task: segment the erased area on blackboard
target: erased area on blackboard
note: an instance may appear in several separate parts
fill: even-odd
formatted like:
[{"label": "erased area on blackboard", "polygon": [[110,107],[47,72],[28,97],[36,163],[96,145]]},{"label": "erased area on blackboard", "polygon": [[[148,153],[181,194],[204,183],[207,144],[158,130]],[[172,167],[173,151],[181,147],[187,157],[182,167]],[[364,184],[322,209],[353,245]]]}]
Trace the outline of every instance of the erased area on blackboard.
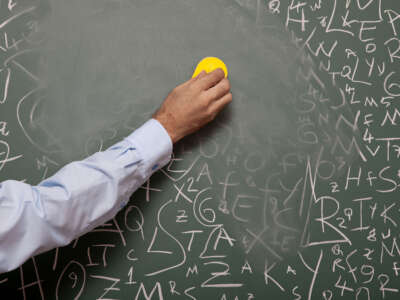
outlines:
[{"label": "erased area on blackboard", "polygon": [[[218,56],[228,65],[234,100],[228,109],[212,124],[177,147],[176,154],[191,164],[198,155],[208,159],[210,170],[217,178],[209,191],[215,201],[211,206],[222,213],[222,221],[242,247],[244,252],[280,261],[286,255],[293,255],[305,239],[305,212],[308,199],[301,199],[300,188],[310,176],[304,166],[313,164],[320,159],[323,132],[338,131],[329,121],[309,134],[298,113],[310,108],[310,116],[329,111],[324,105],[311,109],[304,97],[311,85],[323,90],[323,85],[313,82],[308,75],[314,66],[301,49],[296,47],[280,21],[271,14],[261,30],[250,16],[251,12],[227,1],[81,1],[57,2],[41,24],[46,39],[42,51],[45,62],[39,76],[46,82],[45,100],[40,109],[39,126],[53,138],[61,151],[58,159],[67,162],[104,149],[133,130],[149,118],[171,89],[189,78],[198,60],[206,56]],[[286,157],[295,157],[296,167],[279,175],[285,179],[274,178]],[[229,199],[224,190],[231,179],[237,183],[241,198]],[[231,171],[226,163],[232,153],[242,157],[244,164]],[[266,251],[253,250],[256,239],[277,241]],[[202,151],[217,144],[218,155],[208,157]],[[241,208],[241,216],[229,209],[223,208],[233,202]],[[175,188],[170,185],[166,193],[174,194]],[[182,144],[192,152],[180,151]],[[304,181],[297,180],[299,171],[303,175]],[[254,191],[254,186],[266,187]],[[338,132],[346,139],[347,134]],[[218,224],[214,223],[211,228],[215,229]]]},{"label": "erased area on blackboard", "polygon": [[[244,106],[232,109],[235,113],[233,122],[264,122],[263,134],[278,134],[284,136],[290,133],[290,121],[280,102],[286,102],[295,88],[293,73],[296,51],[278,33],[266,36],[256,30],[254,24],[240,15],[238,11],[223,1],[169,1],[141,3],[115,1],[113,6],[108,2],[82,1],[70,1],[56,4],[41,26],[47,37],[43,52],[46,64],[40,74],[47,84],[46,104],[43,108],[42,126],[59,138],[60,145],[69,160],[82,152],[82,145],[105,129],[120,127],[127,119],[133,120],[129,129],[137,126],[151,115],[173,87],[189,79],[195,65],[200,58],[210,55],[221,57],[228,65],[231,72],[232,90],[234,95],[241,93],[247,98]],[[257,113],[256,118],[247,118],[248,112]],[[277,27],[279,20],[271,20]]]}]

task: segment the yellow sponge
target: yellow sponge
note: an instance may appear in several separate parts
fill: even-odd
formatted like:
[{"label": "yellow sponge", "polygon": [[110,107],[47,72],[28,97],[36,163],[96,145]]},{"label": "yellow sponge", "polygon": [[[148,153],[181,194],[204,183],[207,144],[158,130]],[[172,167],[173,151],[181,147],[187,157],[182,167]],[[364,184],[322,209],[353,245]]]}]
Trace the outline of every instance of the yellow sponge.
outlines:
[{"label": "yellow sponge", "polygon": [[196,77],[202,70],[206,71],[208,73],[218,68],[221,68],[224,72],[227,78],[228,74],[227,68],[224,62],[218,58],[216,57],[204,57],[198,64],[192,76],[192,78]]}]

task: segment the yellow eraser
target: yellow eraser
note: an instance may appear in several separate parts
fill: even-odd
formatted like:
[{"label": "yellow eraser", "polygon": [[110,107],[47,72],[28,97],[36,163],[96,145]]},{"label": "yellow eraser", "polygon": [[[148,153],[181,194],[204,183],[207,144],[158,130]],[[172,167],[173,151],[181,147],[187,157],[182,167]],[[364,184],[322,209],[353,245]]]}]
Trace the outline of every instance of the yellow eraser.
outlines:
[{"label": "yellow eraser", "polygon": [[216,57],[205,57],[198,63],[194,72],[192,76],[192,78],[196,77],[200,72],[204,70],[208,73],[218,68],[221,68],[224,72],[227,78],[228,74],[227,68],[224,62],[218,58]]}]

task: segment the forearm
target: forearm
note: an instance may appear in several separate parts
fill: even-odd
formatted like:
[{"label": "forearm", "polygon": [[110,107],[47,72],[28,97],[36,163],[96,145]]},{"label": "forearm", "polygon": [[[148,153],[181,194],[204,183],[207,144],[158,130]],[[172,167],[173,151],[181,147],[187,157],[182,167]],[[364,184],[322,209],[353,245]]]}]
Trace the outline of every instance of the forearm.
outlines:
[{"label": "forearm", "polygon": [[82,161],[73,162],[65,166],[51,177],[34,186],[11,180],[3,182],[0,187],[0,272],[5,272],[16,268],[31,256],[43,252],[52,248],[68,244],[75,238],[102,224],[112,218],[128,201],[132,193],[153,173],[169,161],[172,149],[172,143],[166,131],[157,121],[151,120],[122,141],[116,144],[105,151],[96,153]]}]

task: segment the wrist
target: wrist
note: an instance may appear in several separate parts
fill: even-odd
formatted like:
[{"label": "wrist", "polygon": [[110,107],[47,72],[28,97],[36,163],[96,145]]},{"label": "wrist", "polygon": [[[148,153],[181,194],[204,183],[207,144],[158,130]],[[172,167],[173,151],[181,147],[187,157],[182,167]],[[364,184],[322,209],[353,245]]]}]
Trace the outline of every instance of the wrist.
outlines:
[{"label": "wrist", "polygon": [[166,131],[168,134],[172,142],[172,144],[174,144],[182,137],[180,137],[176,134],[176,130],[174,130],[173,122],[172,121],[173,117],[171,115],[169,119],[167,116],[161,114],[157,114],[157,113],[152,117],[159,122]]}]

